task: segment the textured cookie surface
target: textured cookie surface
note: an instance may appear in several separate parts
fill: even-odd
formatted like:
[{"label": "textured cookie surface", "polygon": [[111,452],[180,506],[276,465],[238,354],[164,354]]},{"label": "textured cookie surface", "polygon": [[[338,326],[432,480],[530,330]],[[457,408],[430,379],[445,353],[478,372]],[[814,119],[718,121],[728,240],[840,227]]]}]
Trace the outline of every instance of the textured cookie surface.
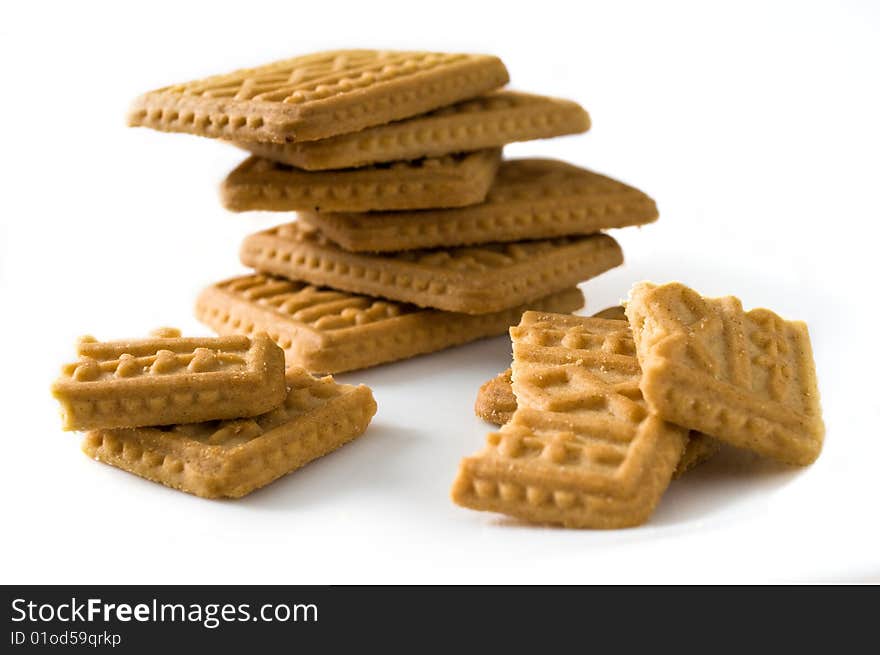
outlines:
[{"label": "textured cookie surface", "polygon": [[[474,410],[477,416],[491,423],[500,426],[508,422],[516,409],[516,399],[512,387],[512,370],[508,368],[500,374],[484,383],[479,389],[475,403]],[[598,318],[625,320],[624,310],[622,306],[611,306],[593,314],[593,317]],[[564,313],[559,310],[545,310],[558,313]]]},{"label": "textured cookie surface", "polygon": [[52,394],[61,402],[64,430],[75,430],[173,424],[258,415],[279,406],[286,395],[283,351],[263,333],[255,334],[252,339],[242,336],[214,338],[182,338],[177,330],[165,329],[152,338],[126,341],[99,342],[90,337],[83,338],[78,345],[79,362],[63,365],[60,377],[53,383]]},{"label": "textured cookie surface", "polygon": [[257,157],[250,157],[228,175],[221,188],[221,196],[224,206],[235,211],[259,210],[284,211],[303,209],[363,212],[375,210],[407,210],[440,207],[459,207],[484,201],[500,162],[500,150],[495,149],[406,162],[397,162],[347,170],[310,172]]},{"label": "textured cookie surface", "polygon": [[436,110],[427,114],[317,141],[290,143],[241,142],[237,145],[259,156],[308,170],[340,169],[369,165],[377,162],[402,161],[502,146],[509,143],[585,132],[590,126],[589,116],[580,105],[571,101],[511,91],[500,91]]},{"label": "textured cookie surface", "polygon": [[808,331],[805,323],[785,320],[765,308],[744,312],[740,301],[735,297],[705,298],[679,282],[658,286],[643,282],[633,287],[627,309],[643,371],[642,390],[651,408],[666,419],[733,444],[785,462],[802,465],[810,464],[820,453],[824,437],[817,380]]},{"label": "textured cookie surface", "polygon": [[521,159],[503,161],[483,203],[462,208],[411,212],[375,212],[367,214],[302,212],[301,217],[321,230],[326,236],[350,251],[388,251],[512,241],[594,233],[604,229],[644,224],[656,220],[658,213],[654,201],[639,190],[607,177],[561,161],[545,159]]},{"label": "textured cookie surface", "polygon": [[520,325],[511,330],[514,351],[513,386],[518,405],[512,419],[497,432],[490,434],[484,450],[462,461],[452,492],[453,500],[464,507],[502,513],[531,521],[584,528],[615,528],[637,525],[647,520],[668,485],[687,440],[685,429],[664,422],[648,410],[639,390],[639,368],[629,327],[625,321],[525,312]]},{"label": "textured cookie surface", "polygon": [[[481,386],[479,390],[475,404],[475,415],[500,427],[510,421],[517,406],[516,397],[513,392],[512,385],[512,369],[507,369]],[[681,458],[673,474],[673,478],[679,477],[687,471],[708,460],[717,453],[721,445],[719,441],[696,431],[691,431],[688,436],[687,442]]]},{"label": "textured cookie surface", "polygon": [[315,372],[334,373],[364,368],[439,350],[485,337],[503,334],[519,320],[523,310],[532,309],[559,312],[573,311],[583,306],[583,294],[576,288],[567,289],[536,300],[526,305],[489,314],[473,315],[425,309],[411,305],[319,287],[266,275],[256,274],[225,280],[203,290],[196,303],[196,316],[204,323],[221,334],[252,334],[263,330],[284,349],[288,363]]},{"label": "textured cookie surface", "polygon": [[[482,419],[499,426],[509,422],[515,412],[517,405],[512,386],[512,370],[509,368],[480,386],[475,403],[475,414]],[[720,450],[720,442],[699,432],[690,431],[684,451],[672,478],[678,478],[687,471],[708,460]],[[617,320],[626,320],[623,305],[609,307],[593,314],[593,317]]]},{"label": "textured cookie surface", "polygon": [[376,404],[368,387],[336,384],[331,378],[315,379],[301,369],[293,368],[287,371],[286,384],[289,388],[281,406],[254,418],[146,428],[89,431],[81,447],[92,458],[167,486],[203,497],[241,497],[257,489],[354,439],[364,432],[376,410]]},{"label": "textured cookie surface", "polygon": [[599,235],[505,244],[490,244],[479,247],[426,250],[377,255],[346,252],[308,225],[295,222],[249,236],[241,246],[241,259],[244,264],[263,272],[352,292],[366,294],[454,312],[485,314],[515,307],[570,287],[622,263],[622,253],[616,241],[607,235]]},{"label": "textured cookie surface", "polygon": [[128,118],[129,125],[241,141],[265,141],[279,143],[321,139],[413,116],[473,97],[504,85],[508,80],[507,70],[497,57],[482,55],[366,50],[339,50],[306,55],[203,79],[165,87],[146,93],[133,103]]}]

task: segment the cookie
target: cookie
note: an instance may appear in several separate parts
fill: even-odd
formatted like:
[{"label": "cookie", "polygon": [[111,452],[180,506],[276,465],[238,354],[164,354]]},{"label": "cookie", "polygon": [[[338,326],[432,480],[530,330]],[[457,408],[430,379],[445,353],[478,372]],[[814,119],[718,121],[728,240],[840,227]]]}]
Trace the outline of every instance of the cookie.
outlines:
[{"label": "cookie", "polygon": [[[516,408],[516,399],[512,387],[512,370],[509,368],[481,385],[476,398],[474,409],[476,415],[480,418],[499,426],[509,422]],[[599,318],[625,320],[624,308],[618,305],[609,307],[594,313],[592,317]],[[544,308],[532,308],[538,310],[559,313],[565,313],[561,310],[555,310]]]},{"label": "cookie", "polygon": [[805,465],[812,463],[821,451],[824,435],[817,380],[808,329],[803,322],[787,321],[765,308],[744,312],[740,300],[734,297],[703,298],[695,291],[677,282],[659,286],[641,282],[632,289],[626,312],[632,327],[643,374],[641,388],[648,405],[663,418],[732,444],[787,463]]},{"label": "cookie", "polygon": [[336,449],[364,433],[377,408],[369,387],[336,384],[330,377],[315,379],[301,369],[293,368],[287,371],[286,384],[289,388],[280,407],[254,418],[128,429],[102,429],[89,432],[84,439],[81,449],[92,458],[155,482],[205,498],[241,497],[275,480]]},{"label": "cookie", "polygon": [[[476,416],[496,425],[501,426],[510,421],[517,406],[516,398],[512,388],[512,369],[507,369],[481,386],[478,393],[474,408]],[[687,471],[708,460],[717,453],[721,445],[719,441],[696,431],[691,431],[688,436],[687,442],[681,458],[673,474],[674,479],[679,477]]]},{"label": "cookie", "polygon": [[52,394],[61,404],[64,430],[134,427],[255,416],[280,406],[286,394],[283,351],[263,333],[255,334],[252,339],[242,336],[183,338],[177,330],[166,328],[147,339],[123,341],[100,342],[85,336],[78,345],[79,361],[64,365],[60,376],[52,386]]},{"label": "cookie", "polygon": [[[679,477],[684,473],[707,461],[717,454],[721,447],[721,442],[705,434],[693,430],[688,433],[688,440],[681,458],[673,475],[674,479]],[[615,305],[598,312],[592,315],[599,318],[626,320],[625,309],[624,305]]]},{"label": "cookie", "polygon": [[512,419],[497,432],[490,434],[483,451],[462,460],[452,491],[453,500],[464,507],[507,514],[530,521],[582,528],[622,528],[646,522],[668,485],[686,444],[687,430],[663,421],[650,412],[639,391],[639,367],[629,326],[621,321],[526,311],[519,326],[511,329],[513,348],[513,388],[518,404]]},{"label": "cookie", "polygon": [[523,311],[529,308],[563,312],[576,310],[583,305],[583,294],[576,288],[570,288],[521,306],[488,314],[472,315],[424,309],[415,306],[323,288],[266,275],[256,274],[225,280],[205,289],[196,301],[197,318],[220,334],[249,334],[264,330],[284,349],[288,364],[300,366],[312,372],[334,373],[360,369],[436,351],[482,338],[506,333],[509,327],[517,323]]},{"label": "cookie", "polygon": [[509,79],[507,70],[497,57],[484,55],[364,50],[338,50],[305,55],[260,66],[161,88],[147,93],[135,100],[128,115],[129,126],[144,126],[163,131],[188,133],[237,141],[296,142],[327,138],[414,116],[479,95],[504,85]]},{"label": "cookie", "polygon": [[[479,389],[474,408],[475,414],[480,418],[496,425],[500,426],[510,421],[517,406],[516,399],[512,387],[512,370],[509,368],[485,383]],[[708,460],[720,450],[720,442],[699,432],[691,431],[681,458],[673,475],[674,479],[680,477],[683,473]],[[617,320],[626,320],[623,306],[619,305],[606,308],[592,315],[593,317]]]},{"label": "cookie", "polygon": [[510,143],[585,132],[590,126],[589,115],[580,105],[572,101],[512,91],[499,91],[407,119],[321,140],[295,143],[240,142],[236,145],[258,156],[307,170],[341,169],[364,166],[379,162],[404,161],[488,148],[496,148]]},{"label": "cookie", "polygon": [[350,251],[367,252],[392,251],[548,238],[594,233],[604,229],[646,224],[658,219],[655,202],[639,190],[604,176],[561,161],[546,159],[520,159],[503,161],[483,203],[461,208],[414,211],[374,212],[368,214],[303,211],[299,216],[321,230],[329,238]]},{"label": "cookie", "polygon": [[309,226],[295,221],[245,238],[240,254],[242,263],[259,271],[313,284],[455,312],[478,314],[497,312],[524,304],[575,285],[622,263],[622,253],[616,241],[607,235],[574,237],[506,244],[490,244],[478,247],[428,250],[376,255],[346,252]]},{"label": "cookie", "polygon": [[263,210],[285,211],[302,209],[336,211],[408,210],[441,207],[458,207],[481,202],[486,196],[500,162],[500,150],[494,149],[408,162],[396,162],[349,170],[309,172],[257,157],[250,157],[228,175],[221,187],[221,200],[226,208],[235,211]]}]

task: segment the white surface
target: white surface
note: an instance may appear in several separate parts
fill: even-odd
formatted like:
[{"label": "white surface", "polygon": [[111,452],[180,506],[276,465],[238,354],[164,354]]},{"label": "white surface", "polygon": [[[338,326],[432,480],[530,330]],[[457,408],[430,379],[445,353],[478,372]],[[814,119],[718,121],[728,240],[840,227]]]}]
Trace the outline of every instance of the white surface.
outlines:
[{"label": "white surface", "polygon": [[[562,4],[544,1],[500,8],[473,2],[445,2],[417,9],[409,2],[397,14],[376,3],[241,4],[115,3],[90,13],[75,2],[40,8],[28,3],[5,3],[0,21],[0,59],[3,67],[0,235],[3,450],[0,582],[234,583],[880,580],[880,530],[877,519],[880,404],[877,399],[878,84],[880,25],[876,3],[793,4],[633,3]],[[217,183],[243,155],[219,142],[122,126],[129,99],[152,87],[298,53],[343,46],[409,47],[494,52],[504,57],[516,88],[576,98],[589,109],[595,125],[587,135],[510,147],[507,154],[561,157],[637,184],[658,199],[660,223],[618,232],[628,264],[584,286],[591,310],[616,302],[634,281],[679,279],[709,294],[738,294],[744,302],[808,321],[813,339],[828,430],[825,451],[814,467],[796,471],[729,454],[673,484],[648,526],[615,533],[532,528],[453,506],[447,496],[459,458],[479,448],[489,428],[470,411],[478,385],[508,365],[510,343],[504,337],[340,378],[372,385],[380,408],[373,425],[359,441],[239,502],[210,502],[169,490],[89,460],[80,453],[77,435],[62,433],[48,386],[77,335],[134,336],[165,323],[207,334],[190,314],[199,288],[238,271],[237,247],[244,234],[286,219],[282,215],[226,214],[217,201]]]}]

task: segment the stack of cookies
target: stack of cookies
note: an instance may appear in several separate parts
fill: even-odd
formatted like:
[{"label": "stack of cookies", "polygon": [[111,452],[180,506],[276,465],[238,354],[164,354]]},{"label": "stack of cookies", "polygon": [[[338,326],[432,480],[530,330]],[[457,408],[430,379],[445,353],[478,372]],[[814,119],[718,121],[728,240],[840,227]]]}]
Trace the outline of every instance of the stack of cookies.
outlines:
[{"label": "stack of cookies", "polygon": [[706,298],[677,282],[660,286],[642,282],[634,287],[625,311],[616,307],[594,318],[528,311],[510,332],[513,343],[513,368],[480,388],[476,413],[504,427],[489,435],[485,449],[462,461],[452,491],[453,501],[465,507],[508,514],[525,520],[583,528],[619,528],[641,524],[649,518],[672,479],[715,454],[723,442],[789,464],[805,466],[817,459],[825,439],[816,375],[806,324],[785,320],[765,308],[745,312],[736,297]]},{"label": "stack of cookies", "polygon": [[204,497],[241,497],[362,435],[377,408],[369,387],[336,384],[329,376],[318,380],[299,367],[285,368],[283,351],[264,334],[210,338],[183,338],[177,330],[164,327],[145,339],[99,342],[91,337],[81,338],[77,349],[78,361],[64,366],[51,391],[61,404],[64,429],[88,431],[81,447],[92,458],[168,486]]},{"label": "stack of cookies", "polygon": [[196,315],[220,334],[252,334],[265,330],[285,351],[288,363],[311,371],[333,373],[367,367],[503,333],[528,309],[570,313],[584,304],[576,285],[622,263],[620,245],[600,230],[649,223],[658,217],[654,201],[636,189],[591,171],[550,159],[502,160],[501,148],[508,143],[585,132],[589,127],[589,115],[575,102],[498,89],[508,81],[508,72],[499,58],[485,55],[348,50],[310,55],[156,90],[138,98],[130,116],[131,124],[228,140],[252,154],[222,183],[222,201],[231,210],[297,211],[296,219],[244,239],[240,259],[256,273],[216,283],[199,295]]}]

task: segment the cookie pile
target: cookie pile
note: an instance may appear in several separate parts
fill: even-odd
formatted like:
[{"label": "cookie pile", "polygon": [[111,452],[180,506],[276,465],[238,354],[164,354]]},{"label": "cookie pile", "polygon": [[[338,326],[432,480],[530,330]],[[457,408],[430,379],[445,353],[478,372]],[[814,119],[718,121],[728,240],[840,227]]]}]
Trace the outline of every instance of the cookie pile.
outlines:
[{"label": "cookie pile", "polygon": [[724,442],[789,464],[808,465],[819,456],[825,436],[807,327],[760,308],[745,313],[736,297],[706,298],[680,284],[636,284],[626,305],[588,317],[570,315],[584,304],[577,284],[622,263],[621,248],[604,230],[648,223],[658,218],[654,201],[633,187],[564,162],[548,159],[502,159],[507,143],[585,132],[590,117],[576,102],[503,90],[509,73],[497,56],[348,49],[314,54],[159,89],[136,100],[129,124],[222,139],[251,154],[222,182],[222,201],[229,210],[296,211],[296,219],[244,239],[240,260],[256,272],[216,283],[199,294],[195,314],[222,337],[186,338],[167,328],[146,339],[102,343],[87,337],[53,386],[67,430],[88,430],[82,449],[93,458],[158,482],[205,497],[240,497],[363,434],[377,408],[370,390],[310,375],[361,369],[510,331],[513,343],[513,367],[481,388],[476,413],[500,426],[480,452],[462,460],[451,494],[455,503],[537,522],[584,528],[620,528],[646,522],[672,479],[713,456]]},{"label": "cookie pile", "polygon": [[465,507],[506,514],[526,520],[583,528],[619,528],[641,524],[649,518],[672,478],[714,455],[722,442],[789,464],[807,466],[819,456],[825,438],[815,368],[806,324],[785,320],[765,308],[745,312],[736,297],[706,298],[677,282],[660,286],[642,282],[633,288],[626,308],[609,309],[594,318],[526,311],[517,327],[512,328],[513,368],[481,387],[476,406],[477,414],[504,426],[489,435],[485,449],[462,461],[452,492],[453,501]]},{"label": "cookie pile", "polygon": [[329,376],[318,380],[299,367],[285,368],[283,351],[264,334],[211,338],[183,338],[177,330],[164,327],[146,339],[100,342],[89,336],[81,339],[77,348],[78,361],[65,365],[51,392],[61,404],[64,429],[88,431],[81,447],[91,458],[174,488],[204,497],[241,497],[362,435],[377,408],[369,387],[336,384]]},{"label": "cookie pile", "polygon": [[246,238],[240,252],[242,262],[256,270],[255,274],[222,281],[203,291],[197,302],[197,317],[220,334],[252,334],[264,330],[284,349],[289,364],[331,374],[397,360],[504,332],[528,309],[567,313],[582,307],[583,298],[576,285],[622,263],[621,247],[603,229],[643,224],[657,219],[655,202],[637,189],[590,171],[553,159],[502,160],[501,148],[508,143],[585,132],[590,117],[576,102],[498,89],[508,82],[508,71],[497,56],[362,50],[345,50],[309,55],[160,89],[138,98],[129,117],[130,124],[224,139],[252,154],[223,181],[221,198],[229,210],[297,211],[296,219]]}]

